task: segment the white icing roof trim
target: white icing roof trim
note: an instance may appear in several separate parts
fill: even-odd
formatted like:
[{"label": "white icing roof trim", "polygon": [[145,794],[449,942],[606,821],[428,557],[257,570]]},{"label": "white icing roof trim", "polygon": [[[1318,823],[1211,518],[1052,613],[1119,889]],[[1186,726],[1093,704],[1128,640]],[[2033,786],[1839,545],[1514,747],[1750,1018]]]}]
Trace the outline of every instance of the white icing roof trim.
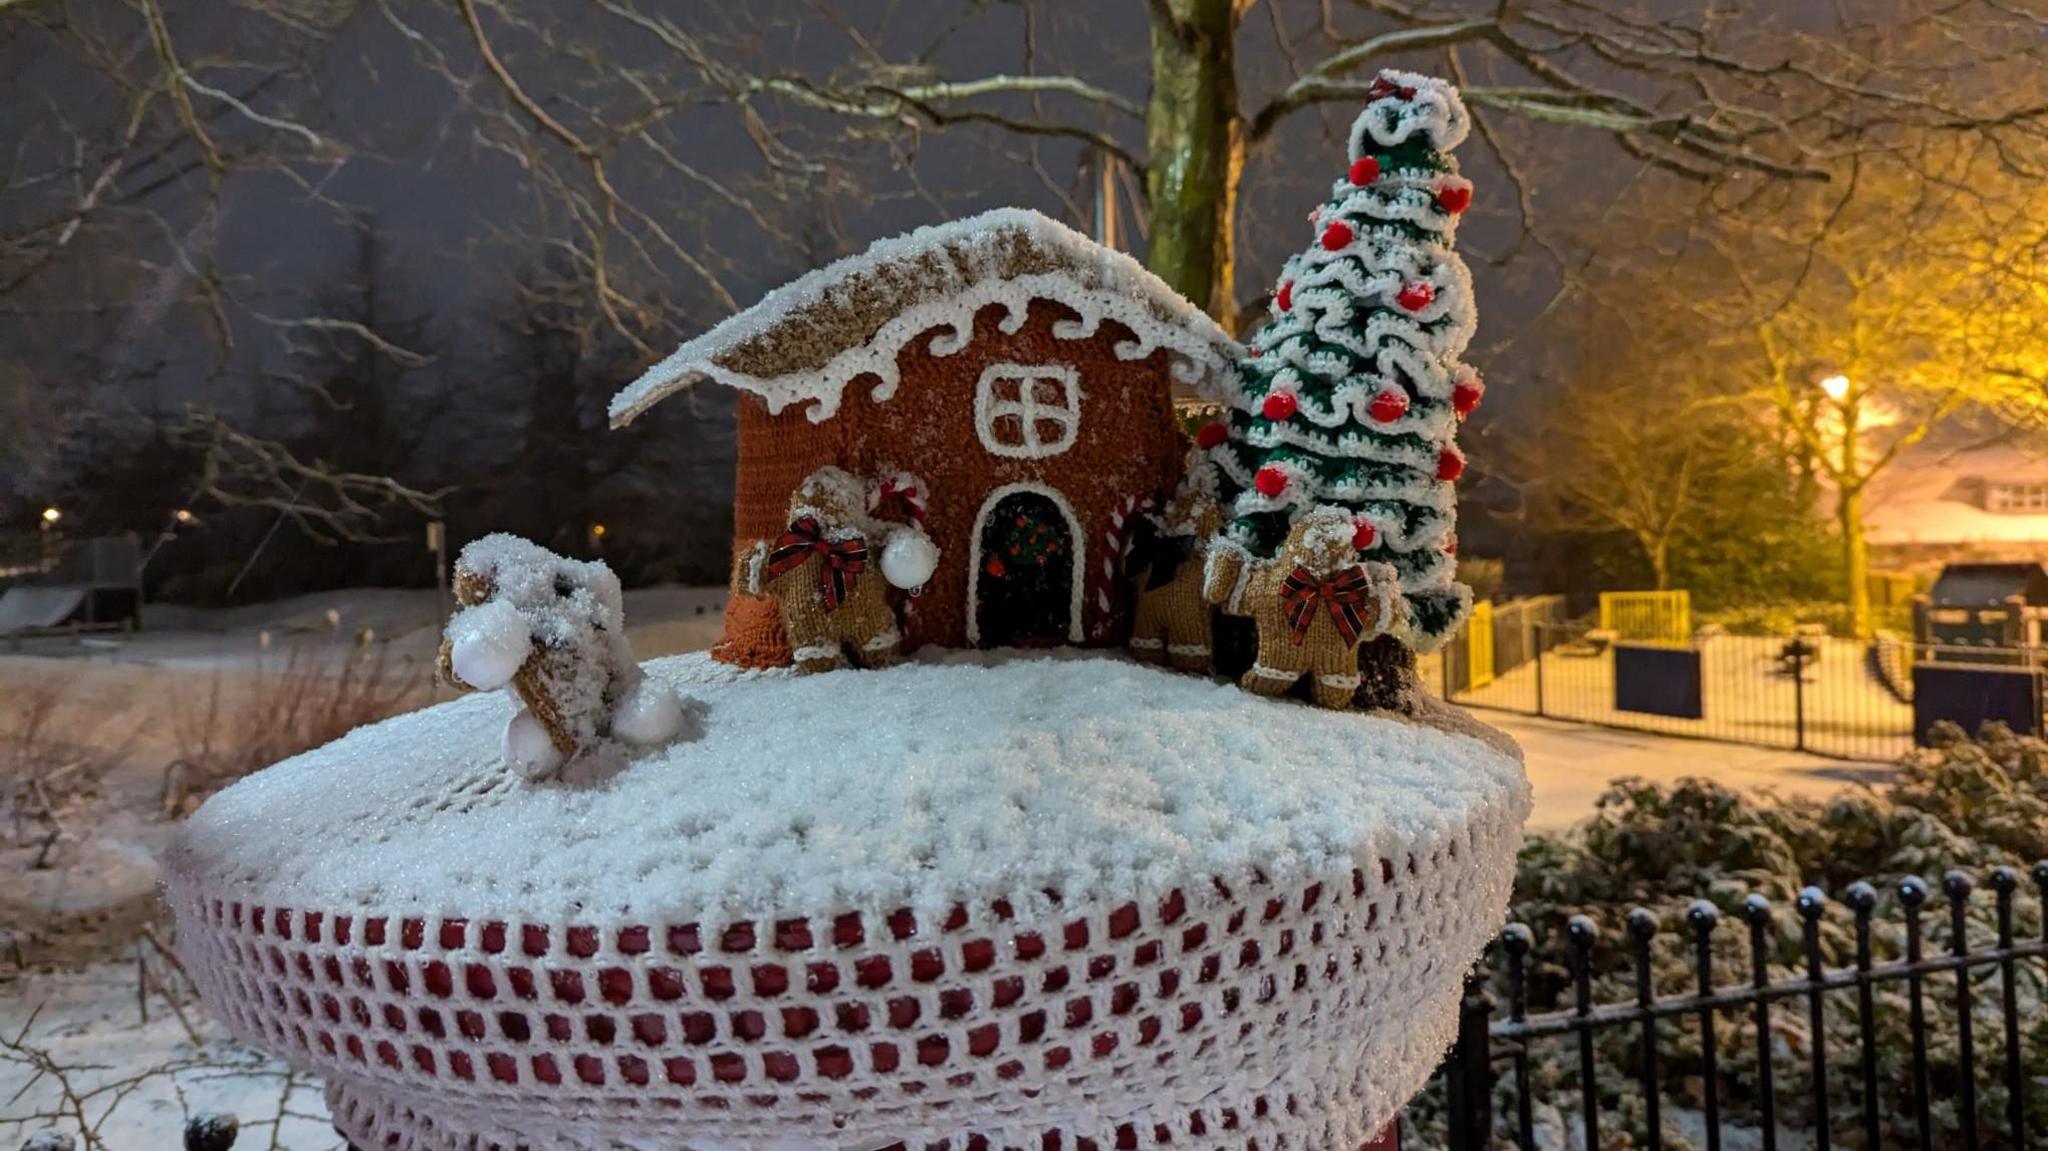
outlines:
[{"label": "white icing roof trim", "polygon": [[[613,427],[623,426],[665,397],[703,377],[760,396],[775,413],[794,403],[811,403],[809,418],[820,423],[836,414],[846,384],[866,373],[879,378],[872,395],[886,402],[897,388],[896,355],[911,339],[934,328],[947,328],[932,340],[931,353],[943,356],[960,350],[971,336],[973,317],[981,308],[998,303],[1009,309],[1002,330],[1013,333],[1024,323],[1030,299],[1050,299],[1075,310],[1081,319],[1055,325],[1059,339],[1090,337],[1105,319],[1121,323],[1137,336],[1116,348],[1119,358],[1140,359],[1163,347],[1172,353],[1174,379],[1210,398],[1222,398],[1230,364],[1243,349],[1206,314],[1133,259],[1035,211],[1007,207],[879,241],[863,253],[835,261],[767,294],[758,304],[727,319],[677,349],[616,395],[608,408]],[[991,265],[966,281],[932,291],[927,298],[888,319],[866,343],[843,350],[820,369],[764,378],[728,368],[717,362],[721,356],[832,295],[844,281],[885,264],[908,264],[948,246],[965,246],[971,254],[975,237],[1003,231],[1023,231],[1033,243],[1090,270],[1086,279],[1067,271],[1004,277]]]}]

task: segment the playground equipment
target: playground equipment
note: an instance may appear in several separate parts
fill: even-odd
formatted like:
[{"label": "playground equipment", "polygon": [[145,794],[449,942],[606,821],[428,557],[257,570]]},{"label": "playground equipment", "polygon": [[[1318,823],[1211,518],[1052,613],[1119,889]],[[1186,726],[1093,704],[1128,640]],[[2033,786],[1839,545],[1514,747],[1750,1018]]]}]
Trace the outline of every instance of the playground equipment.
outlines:
[{"label": "playground equipment", "polygon": [[67,547],[50,568],[30,575],[0,593],[0,636],[15,637],[55,631],[131,629],[139,625],[142,598],[140,580],[140,546],[138,536],[131,534],[82,540]]}]

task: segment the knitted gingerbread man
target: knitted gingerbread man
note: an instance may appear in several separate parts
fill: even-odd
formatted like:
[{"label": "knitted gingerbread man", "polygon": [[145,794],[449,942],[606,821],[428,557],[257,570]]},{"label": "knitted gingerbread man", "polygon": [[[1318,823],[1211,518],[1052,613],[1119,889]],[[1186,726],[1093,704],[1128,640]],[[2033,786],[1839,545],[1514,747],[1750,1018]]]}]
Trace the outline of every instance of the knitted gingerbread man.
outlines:
[{"label": "knitted gingerbread man", "polygon": [[674,739],[684,723],[681,704],[672,688],[649,681],[635,662],[624,634],[621,586],[606,564],[566,559],[519,537],[496,533],[465,546],[455,565],[454,592],[460,607],[448,622],[438,658],[441,679],[465,691],[510,688],[522,704],[503,735],[505,761],[532,779],[553,774],[571,758],[609,737],[648,747]]},{"label": "knitted gingerbread man", "polygon": [[1274,558],[1257,562],[1234,548],[1215,548],[1209,560],[1205,592],[1208,601],[1255,620],[1258,636],[1257,660],[1240,681],[1243,688],[1268,697],[1285,694],[1305,675],[1313,676],[1312,698],[1319,707],[1347,709],[1359,684],[1358,644],[1391,628],[1401,607],[1395,572],[1387,564],[1360,562],[1354,540],[1360,531],[1348,511],[1321,506],[1298,520]]},{"label": "knitted gingerbread man", "polygon": [[735,583],[748,595],[775,597],[799,673],[833,670],[849,658],[860,667],[881,668],[899,661],[902,636],[886,592],[891,583],[911,589],[922,585],[935,566],[938,552],[924,533],[911,525],[883,523],[866,515],[867,494],[859,481],[838,467],[824,467],[806,478],[791,497],[788,528],[774,541],[762,541],[738,557]]},{"label": "knitted gingerbread man", "polygon": [[1165,662],[1181,671],[1208,672],[1211,662],[1212,635],[1210,605],[1204,594],[1204,572],[1208,543],[1221,523],[1221,509],[1213,494],[1185,483],[1158,513],[1143,516],[1134,534],[1124,569],[1136,600],[1129,646],[1134,658],[1147,663]]}]

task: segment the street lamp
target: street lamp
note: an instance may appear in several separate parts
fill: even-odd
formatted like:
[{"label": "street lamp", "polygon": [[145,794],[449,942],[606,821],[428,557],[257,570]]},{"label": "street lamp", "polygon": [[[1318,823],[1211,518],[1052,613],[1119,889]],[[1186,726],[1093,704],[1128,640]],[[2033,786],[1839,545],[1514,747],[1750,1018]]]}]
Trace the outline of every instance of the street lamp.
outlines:
[{"label": "street lamp", "polygon": [[54,506],[48,506],[41,512],[39,533],[42,569],[47,571],[55,564],[57,541],[54,530],[63,517],[61,510]]},{"label": "street lamp", "polygon": [[1866,639],[1870,633],[1868,589],[1868,554],[1863,528],[1864,483],[1869,477],[1857,459],[1864,396],[1856,392],[1851,380],[1845,374],[1834,374],[1819,380],[1819,388],[1838,408],[1835,422],[1839,423],[1839,461],[1830,466],[1837,483],[1836,515],[1842,538],[1846,599],[1855,636]]}]

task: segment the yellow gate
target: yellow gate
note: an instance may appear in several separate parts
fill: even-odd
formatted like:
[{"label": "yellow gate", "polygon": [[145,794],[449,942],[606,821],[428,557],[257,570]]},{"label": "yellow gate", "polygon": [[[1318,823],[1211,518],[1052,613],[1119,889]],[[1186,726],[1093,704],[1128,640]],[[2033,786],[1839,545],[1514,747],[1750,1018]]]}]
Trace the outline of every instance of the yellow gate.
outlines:
[{"label": "yellow gate", "polygon": [[1602,592],[1599,601],[1600,628],[1625,641],[1671,644],[1686,644],[1692,640],[1689,592],[1684,590],[1670,591],[1622,592]]},{"label": "yellow gate", "polygon": [[1492,683],[1495,678],[1495,659],[1493,603],[1482,600],[1474,603],[1466,624],[1469,687],[1476,690]]}]

